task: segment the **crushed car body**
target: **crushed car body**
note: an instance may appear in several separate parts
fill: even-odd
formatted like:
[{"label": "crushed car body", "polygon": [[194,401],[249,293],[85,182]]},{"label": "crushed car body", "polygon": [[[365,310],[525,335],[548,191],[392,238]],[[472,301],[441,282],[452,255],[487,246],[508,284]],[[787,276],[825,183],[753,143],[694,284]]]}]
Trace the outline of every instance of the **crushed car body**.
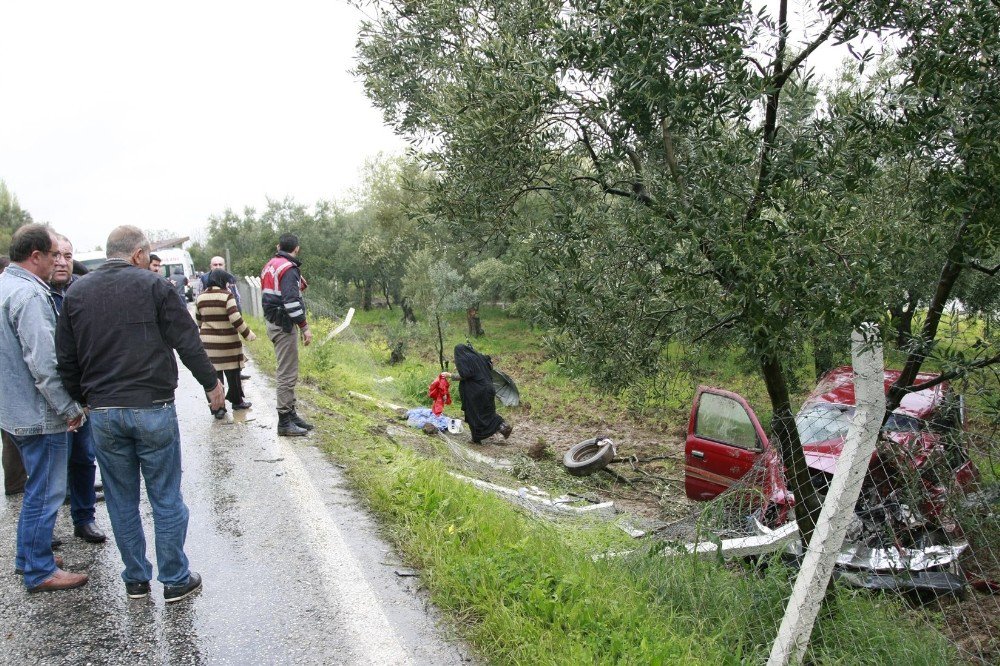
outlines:
[{"label": "crushed car body", "polygon": [[[957,560],[967,548],[956,522],[948,519],[944,506],[953,492],[971,487],[979,475],[967,452],[964,439],[965,413],[961,398],[952,394],[946,381],[927,389],[910,393],[885,421],[837,566],[838,578],[855,585],[880,589],[918,589],[953,592],[964,585]],[[753,534],[766,538],[773,536],[791,557],[801,556],[801,541],[776,538],[794,521],[795,498],[788,488],[780,456],[751,407],[741,395],[722,389],[700,386],[693,403],[685,446],[685,490],[690,499],[709,502],[735,486],[747,491],[753,501],[740,506]],[[845,365],[824,375],[804,402],[795,420],[813,485],[823,494],[842,450],[855,409],[853,369]],[[886,369],[883,382],[887,390],[899,377],[900,371]],[[918,375],[917,383],[932,381],[939,376],[927,373]]]}]

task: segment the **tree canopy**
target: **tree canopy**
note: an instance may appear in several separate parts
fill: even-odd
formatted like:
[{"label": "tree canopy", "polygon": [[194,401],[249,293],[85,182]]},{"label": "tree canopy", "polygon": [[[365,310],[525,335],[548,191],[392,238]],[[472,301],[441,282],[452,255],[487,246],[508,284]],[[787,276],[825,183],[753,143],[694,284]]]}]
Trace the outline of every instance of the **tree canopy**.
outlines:
[{"label": "tree canopy", "polygon": [[[998,242],[995,197],[1000,138],[996,121],[997,5],[983,0],[932,3],[897,1],[813,3],[817,23],[793,27],[786,0],[756,12],[745,2],[642,0],[438,0],[434,2],[385,1],[364,3],[370,17],[359,40],[359,68],[371,97],[392,124],[424,149],[427,165],[438,177],[431,210],[467,238],[515,244],[541,319],[558,328],[597,374],[611,378],[623,363],[633,373],[653,366],[665,344],[675,338],[739,345],[760,368],[773,403],[775,435],[798,497],[814,506],[789,403],[788,365],[809,344],[829,345],[831,332],[846,341],[850,329],[866,321],[884,322],[890,309],[917,293],[930,313],[913,343],[902,383],[889,402],[908,390],[934,342],[940,313],[961,272],[995,253]],[[805,66],[809,55],[831,42],[850,42],[856,59],[844,77],[824,90]]]}]

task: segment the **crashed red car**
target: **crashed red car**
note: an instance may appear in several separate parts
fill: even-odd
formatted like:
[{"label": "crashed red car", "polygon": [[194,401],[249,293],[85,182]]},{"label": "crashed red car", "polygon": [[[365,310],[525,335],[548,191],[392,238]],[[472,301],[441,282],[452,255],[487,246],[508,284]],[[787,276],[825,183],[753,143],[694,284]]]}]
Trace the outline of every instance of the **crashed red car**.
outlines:
[{"label": "crashed red car", "polygon": [[[884,425],[834,571],[834,577],[851,586],[960,595],[968,583],[959,561],[969,544],[963,539],[954,513],[947,515],[948,499],[956,489],[965,492],[979,475],[964,446],[965,414],[961,399],[951,393],[947,382],[906,396]],[[737,394],[717,388],[699,387],[692,407],[685,449],[685,487],[689,499],[711,500],[738,483],[741,491],[726,495],[735,501],[736,511],[755,535],[778,544],[794,525],[794,497],[787,486],[780,454],[770,443],[761,424],[746,400]],[[795,418],[813,485],[823,494],[842,451],[855,405],[852,367],[840,367],[824,375]],[[793,561],[802,561],[802,542],[793,539],[784,552]],[[899,377],[900,371],[885,370],[885,390]],[[938,378],[937,374],[918,374],[918,384]]]},{"label": "crashed red car", "polygon": [[[713,499],[753,470],[759,476],[750,480],[760,491],[770,511],[768,522],[774,526],[785,522],[795,499],[788,489],[779,452],[770,443],[757,417],[743,396],[722,389],[699,386],[691,412],[685,448],[685,485],[687,497],[701,501]],[[920,473],[925,497],[919,508],[925,512],[935,514],[935,506],[950,485],[967,486],[979,476],[960,439],[947,435],[965,431],[965,415],[961,398],[953,395],[946,382],[907,395],[882,428],[883,436],[870,464],[865,492],[882,500],[894,493],[893,482],[900,473]],[[824,488],[841,453],[855,405],[852,367],[846,366],[827,372],[803,404],[795,419],[805,457],[815,485]],[[885,370],[884,379],[885,390],[901,375],[899,370]],[[921,373],[916,383],[937,379],[937,374]]]}]

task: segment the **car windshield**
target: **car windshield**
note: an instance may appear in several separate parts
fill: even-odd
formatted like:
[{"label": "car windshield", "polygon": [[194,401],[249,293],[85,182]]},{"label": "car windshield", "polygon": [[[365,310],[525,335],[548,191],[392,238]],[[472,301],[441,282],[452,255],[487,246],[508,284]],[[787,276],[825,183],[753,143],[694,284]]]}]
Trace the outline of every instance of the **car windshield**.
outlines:
[{"label": "car windshield", "polygon": [[795,420],[801,443],[805,445],[846,437],[854,411],[854,407],[824,403],[819,403],[806,406],[800,411]]},{"label": "car windshield", "polygon": [[[853,406],[838,405],[827,403],[819,403],[805,406],[796,417],[796,424],[802,445],[806,445],[846,437],[855,410]],[[894,411],[881,429],[884,432],[921,432],[926,426],[922,420],[916,417]]]}]

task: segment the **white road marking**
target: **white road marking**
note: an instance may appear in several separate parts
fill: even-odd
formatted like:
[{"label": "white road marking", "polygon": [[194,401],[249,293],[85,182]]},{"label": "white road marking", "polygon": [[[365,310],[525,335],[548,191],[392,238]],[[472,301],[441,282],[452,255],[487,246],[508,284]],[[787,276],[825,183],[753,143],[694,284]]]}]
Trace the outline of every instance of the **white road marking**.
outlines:
[{"label": "white road marking", "polygon": [[360,656],[367,658],[373,664],[408,664],[412,661],[398,641],[376,595],[362,573],[357,560],[346,546],[340,530],[325,510],[325,504],[293,446],[285,439],[279,438],[290,490],[298,501],[299,513],[304,531],[311,536],[310,542],[321,565],[322,581],[333,606],[345,609],[340,627],[349,635]]}]

